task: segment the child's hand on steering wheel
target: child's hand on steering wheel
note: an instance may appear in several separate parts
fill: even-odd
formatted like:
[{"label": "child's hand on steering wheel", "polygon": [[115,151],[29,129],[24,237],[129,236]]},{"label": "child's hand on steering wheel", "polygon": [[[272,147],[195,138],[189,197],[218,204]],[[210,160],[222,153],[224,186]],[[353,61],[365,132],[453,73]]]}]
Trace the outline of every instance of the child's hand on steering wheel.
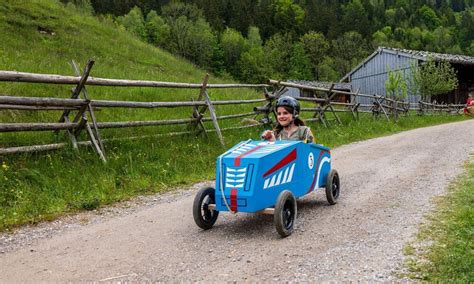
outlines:
[{"label": "child's hand on steering wheel", "polygon": [[277,140],[275,138],[274,132],[271,130],[267,130],[262,133],[261,138],[268,141],[273,141]]}]

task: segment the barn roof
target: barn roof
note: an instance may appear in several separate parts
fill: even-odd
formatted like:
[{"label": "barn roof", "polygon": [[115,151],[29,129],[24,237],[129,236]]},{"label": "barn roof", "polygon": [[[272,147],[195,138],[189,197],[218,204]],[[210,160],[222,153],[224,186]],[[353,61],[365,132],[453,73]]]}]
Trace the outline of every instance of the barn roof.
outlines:
[{"label": "barn roof", "polygon": [[440,53],[433,52],[427,51],[423,51],[404,49],[388,47],[379,47],[376,51],[369,56],[361,63],[343,77],[340,81],[341,82],[345,81],[347,78],[359,69],[366,63],[374,57],[379,54],[384,52],[419,60],[426,61],[430,58],[434,59],[436,61],[446,61],[454,64],[469,65],[474,65],[474,57],[472,56],[452,54]]}]

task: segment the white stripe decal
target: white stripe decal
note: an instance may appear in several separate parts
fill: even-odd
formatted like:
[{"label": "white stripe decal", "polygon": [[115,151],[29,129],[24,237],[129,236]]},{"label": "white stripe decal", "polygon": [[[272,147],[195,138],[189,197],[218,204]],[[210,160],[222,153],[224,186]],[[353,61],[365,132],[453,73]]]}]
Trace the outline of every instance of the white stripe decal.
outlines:
[{"label": "white stripe decal", "polygon": [[320,186],[319,183],[319,179],[323,164],[326,163],[330,163],[331,161],[329,157],[325,157],[321,160],[318,170],[317,175],[316,179],[317,177],[317,181],[315,187],[314,189],[313,187],[313,191],[317,188],[321,187]]},{"label": "white stripe decal", "polygon": [[291,167],[290,172],[288,178],[286,182],[290,182],[292,179],[293,174],[295,166],[295,165],[294,163]]},{"label": "white stripe decal", "polygon": [[271,180],[269,187],[273,187],[275,184],[276,175],[274,175]]},{"label": "white stripe decal", "polygon": [[265,180],[264,184],[264,188],[265,190],[268,186],[270,179],[269,178]]},{"label": "white stripe decal", "polygon": [[283,180],[282,179],[282,184],[288,182],[286,180],[288,176],[289,168],[290,167],[287,167],[284,173]]},{"label": "white stripe decal", "polygon": [[279,174],[275,185],[279,185],[281,181],[281,177],[283,173],[281,170]]}]

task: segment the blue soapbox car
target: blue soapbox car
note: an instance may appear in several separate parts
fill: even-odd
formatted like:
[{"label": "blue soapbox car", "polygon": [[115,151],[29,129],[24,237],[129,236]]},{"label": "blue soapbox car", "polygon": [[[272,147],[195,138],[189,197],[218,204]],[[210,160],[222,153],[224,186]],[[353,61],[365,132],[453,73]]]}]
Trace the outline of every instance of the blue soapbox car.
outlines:
[{"label": "blue soapbox car", "polygon": [[201,229],[210,229],[216,222],[219,212],[226,211],[234,213],[241,212],[274,214],[274,222],[278,233],[283,237],[289,236],[293,232],[297,211],[296,199],[314,191],[319,188],[325,188],[327,200],[331,205],[336,203],[340,193],[340,181],[337,171],[331,168],[331,160],[330,149],[319,144],[305,143],[301,141],[278,141],[274,142],[249,140],[239,143],[217,158],[216,167],[216,180],[215,189],[211,187],[202,188],[195,197],[193,205],[193,216],[196,223]]}]

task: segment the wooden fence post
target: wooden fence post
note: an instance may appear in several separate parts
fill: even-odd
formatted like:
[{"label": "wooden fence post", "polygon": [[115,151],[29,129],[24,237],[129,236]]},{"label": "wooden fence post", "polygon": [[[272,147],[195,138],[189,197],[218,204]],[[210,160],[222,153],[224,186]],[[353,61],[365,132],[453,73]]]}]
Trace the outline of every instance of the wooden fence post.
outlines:
[{"label": "wooden fence post", "polygon": [[[317,118],[327,129],[329,127],[329,123],[326,119],[323,108],[322,107],[322,103],[318,102],[319,101],[314,101],[315,105],[315,111],[313,115],[313,118]],[[313,92],[313,98],[317,98],[316,94],[317,93]]]},{"label": "wooden fence post", "polygon": [[[264,110],[264,116],[263,121],[262,121],[265,126],[271,125],[272,124],[272,120],[270,117],[270,113],[274,113],[273,104],[274,99],[275,101],[275,96],[269,93],[267,89],[265,88],[264,92],[264,96],[266,100],[267,101],[265,105],[262,109]],[[254,112],[255,111],[258,109],[254,108]]]},{"label": "wooden fence post", "polygon": [[395,121],[398,121],[398,102],[396,98],[395,97],[392,103],[392,107],[394,112],[394,117]]},{"label": "wooden fence post", "polygon": [[338,94],[332,91],[335,85],[336,84],[332,83],[330,88],[327,94],[325,94],[325,98],[326,100],[324,104],[323,111],[323,112],[327,109],[329,108],[332,112],[339,124],[342,124],[342,122],[338,116],[337,115],[331,103],[332,99]]},{"label": "wooden fence post", "polygon": [[[105,150],[100,135],[97,125],[97,121],[92,107],[90,103],[87,104],[88,111],[92,121],[94,133],[96,139],[104,157],[105,157]],[[74,71],[78,77],[79,75],[80,77],[80,72],[79,68],[74,60],[72,60],[72,64]],[[84,85],[83,90],[84,99],[89,100],[89,96],[86,88]],[[89,63],[92,60],[89,60],[88,65]]]},{"label": "wooden fence post", "polygon": [[[203,112],[205,112],[207,106],[204,106],[200,109],[198,105],[193,106],[193,108],[192,118],[196,121],[190,122],[190,128],[197,131],[196,136],[203,132],[207,137],[207,132],[204,125],[203,120]],[[204,95],[205,90],[206,92],[206,87],[208,83],[209,76],[207,73],[203,81],[201,88],[200,87],[200,92],[196,101],[201,101]],[[198,129],[196,128],[201,127]]]},{"label": "wooden fence post", "polygon": [[206,104],[200,108],[197,106],[194,107],[192,116],[197,122],[190,124],[196,126],[198,123],[201,127],[201,131],[207,134],[202,121],[203,117],[203,113],[209,108],[210,115],[217,134],[222,145],[225,146],[225,142],[220,129],[214,107],[209,96],[207,92],[207,86],[209,78],[209,74],[206,74],[203,81],[197,101],[201,101],[203,99]]},{"label": "wooden fence post", "polygon": [[[71,98],[76,100],[79,96],[86,82],[89,75],[90,70],[92,67],[94,63],[94,61],[89,60],[87,67],[84,73],[76,86],[72,91]],[[66,129],[66,132],[75,150],[78,150],[76,137],[77,137],[71,129]],[[64,122],[68,123],[70,122],[69,117],[70,111],[71,110],[68,109],[64,110],[59,120],[59,124]],[[81,107],[80,111],[78,112],[81,113],[81,116],[84,111],[84,107]],[[55,134],[59,134],[59,130],[55,130]]]},{"label": "wooden fence post", "polygon": [[[89,60],[83,73],[76,87],[72,90],[71,99],[77,99],[79,96],[84,87],[88,77],[91,69],[94,63],[94,61],[90,59]],[[70,111],[71,110],[65,110],[61,116],[59,120],[60,123],[64,122],[64,118],[69,115]]]},{"label": "wooden fence post", "polygon": [[357,120],[359,119],[359,115],[358,108],[360,105],[360,103],[357,103],[355,99],[358,94],[359,94],[360,88],[358,88],[356,92],[356,96],[355,94],[354,99],[353,101],[351,97],[352,105],[349,106],[349,108],[355,120]]}]

